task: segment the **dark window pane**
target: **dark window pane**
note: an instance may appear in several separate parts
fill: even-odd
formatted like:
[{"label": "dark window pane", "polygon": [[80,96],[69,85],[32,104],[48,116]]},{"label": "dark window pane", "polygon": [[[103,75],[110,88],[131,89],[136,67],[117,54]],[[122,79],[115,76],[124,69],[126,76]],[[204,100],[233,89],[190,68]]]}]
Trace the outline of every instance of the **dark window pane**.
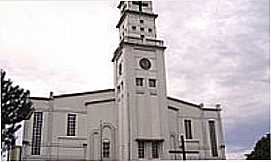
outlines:
[{"label": "dark window pane", "polygon": [[144,142],[143,141],[139,141],[138,144],[138,157],[139,159],[143,159],[144,157]]},{"label": "dark window pane", "polygon": [[149,87],[156,87],[156,80],[154,79],[149,79]]},{"label": "dark window pane", "polygon": [[143,86],[143,83],[144,79],[142,78],[136,78],[136,86]]},{"label": "dark window pane", "polygon": [[110,156],[110,141],[103,141],[103,157],[105,158],[109,158]]},{"label": "dark window pane", "polygon": [[119,75],[122,75],[122,63],[120,63],[119,66]]},{"label": "dark window pane", "polygon": [[191,120],[187,120],[183,121],[185,122],[185,133],[186,139],[192,139],[192,131],[191,124]]},{"label": "dark window pane", "polygon": [[215,126],[215,122],[213,121],[209,121],[209,132],[210,136],[211,148],[212,156],[216,157],[218,156],[217,147],[216,132]]}]

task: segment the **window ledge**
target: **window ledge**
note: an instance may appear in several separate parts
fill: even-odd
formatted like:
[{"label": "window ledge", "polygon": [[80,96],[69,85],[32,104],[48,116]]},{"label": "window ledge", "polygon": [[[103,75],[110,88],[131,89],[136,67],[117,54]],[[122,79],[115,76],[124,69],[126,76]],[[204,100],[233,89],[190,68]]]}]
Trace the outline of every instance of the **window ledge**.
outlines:
[{"label": "window ledge", "polygon": [[137,160],[142,161],[147,161],[149,159],[144,158],[140,158]]},{"label": "window ledge", "polygon": [[145,94],[145,90],[143,89],[139,89],[139,87],[136,91],[136,94]]},{"label": "window ledge", "polygon": [[57,138],[59,139],[63,139],[74,140],[87,140],[87,137],[81,136],[58,136]]},{"label": "window ledge", "polygon": [[185,139],[185,142],[194,143],[199,143],[200,140],[198,139]]}]

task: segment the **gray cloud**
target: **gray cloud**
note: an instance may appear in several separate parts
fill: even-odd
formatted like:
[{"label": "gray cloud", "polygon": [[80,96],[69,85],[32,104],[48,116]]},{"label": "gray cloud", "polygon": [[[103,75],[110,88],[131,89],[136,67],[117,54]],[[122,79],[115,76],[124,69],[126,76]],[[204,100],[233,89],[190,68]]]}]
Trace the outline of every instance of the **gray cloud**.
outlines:
[{"label": "gray cloud", "polygon": [[[168,46],[167,53],[168,81],[169,94],[198,103],[203,102],[213,105],[218,102],[223,104],[223,113],[227,148],[229,152],[235,152],[237,147],[241,152],[252,148],[255,140],[269,131],[270,113],[269,68],[270,68],[269,61],[269,1],[265,0],[260,1],[250,0],[246,1],[240,0],[200,0],[196,1],[169,1],[160,3],[158,10],[160,14],[160,19],[159,24],[161,37],[165,39]],[[254,133],[249,133],[252,129]]]}]

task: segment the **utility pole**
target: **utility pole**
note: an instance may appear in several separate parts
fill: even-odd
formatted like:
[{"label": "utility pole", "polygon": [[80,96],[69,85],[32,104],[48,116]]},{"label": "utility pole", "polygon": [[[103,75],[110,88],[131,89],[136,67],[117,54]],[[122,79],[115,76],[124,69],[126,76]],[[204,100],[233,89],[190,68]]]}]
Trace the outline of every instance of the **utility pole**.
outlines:
[{"label": "utility pole", "polygon": [[103,149],[103,140],[102,137],[103,139],[102,133],[103,135],[103,124],[101,119],[100,122],[100,160],[103,161],[103,153],[102,155]]},{"label": "utility pole", "polygon": [[186,155],[185,144],[184,137],[185,136],[181,135],[181,144],[183,145],[181,145],[183,157],[183,160],[186,160]]},{"label": "utility pole", "polygon": [[178,154],[182,154],[183,158],[183,160],[186,160],[186,156],[187,152],[189,154],[199,154],[199,151],[193,150],[186,150],[185,145],[184,135],[179,135],[178,138],[179,143],[178,147],[182,149],[180,150],[175,150],[177,149],[173,150],[169,150],[169,153],[174,153],[175,155]]}]

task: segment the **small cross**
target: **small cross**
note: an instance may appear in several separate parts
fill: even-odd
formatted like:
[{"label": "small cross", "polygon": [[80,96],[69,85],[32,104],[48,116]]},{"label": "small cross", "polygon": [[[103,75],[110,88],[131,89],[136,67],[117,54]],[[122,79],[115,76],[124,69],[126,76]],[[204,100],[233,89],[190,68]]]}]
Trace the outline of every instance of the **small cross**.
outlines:
[{"label": "small cross", "polygon": [[140,6],[139,7],[139,11],[142,12],[142,7],[146,7],[149,5],[146,3],[141,2],[143,1],[133,1],[132,4]]}]

